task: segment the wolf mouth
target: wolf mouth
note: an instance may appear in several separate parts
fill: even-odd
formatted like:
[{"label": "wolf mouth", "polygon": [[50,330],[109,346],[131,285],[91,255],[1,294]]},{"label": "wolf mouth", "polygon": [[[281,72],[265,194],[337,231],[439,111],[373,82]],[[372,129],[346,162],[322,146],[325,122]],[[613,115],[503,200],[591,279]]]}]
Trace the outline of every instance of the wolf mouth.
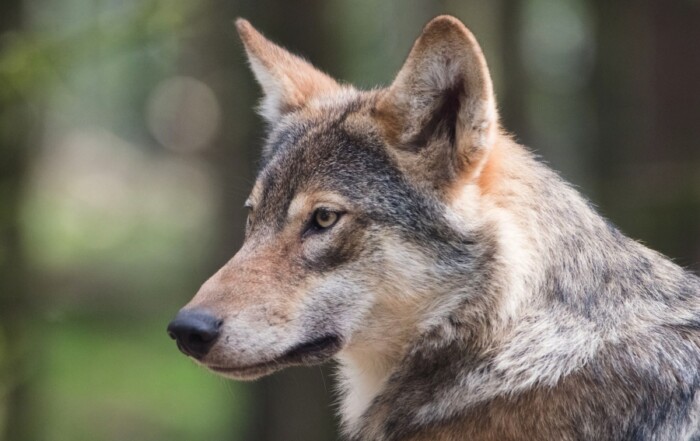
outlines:
[{"label": "wolf mouth", "polygon": [[240,377],[254,377],[261,376],[288,366],[319,363],[327,359],[338,351],[342,345],[340,337],[336,335],[326,335],[292,347],[280,356],[263,362],[244,366],[207,366],[209,369],[219,373]]}]

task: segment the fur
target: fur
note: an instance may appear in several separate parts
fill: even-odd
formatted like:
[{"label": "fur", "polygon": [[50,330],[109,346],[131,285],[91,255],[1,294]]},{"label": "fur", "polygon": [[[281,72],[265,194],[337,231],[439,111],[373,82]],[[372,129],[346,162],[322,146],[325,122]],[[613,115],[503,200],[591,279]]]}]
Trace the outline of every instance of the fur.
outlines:
[{"label": "fur", "polygon": [[[252,68],[265,93],[260,112],[270,125],[260,171],[248,203],[250,214],[244,245],[232,260],[206,282],[186,309],[204,309],[224,322],[220,336],[201,364],[231,378],[254,379],[291,365],[320,363],[335,358],[339,364],[342,425],[348,440],[398,441],[439,440],[698,440],[700,408],[700,279],[626,236],[599,215],[583,197],[500,128],[488,67],[474,36],[455,18],[441,15],[426,25],[391,87],[365,92],[341,85],[300,58],[269,42],[244,19],[237,22]],[[336,223],[321,229],[314,220],[319,212],[335,214]]]}]

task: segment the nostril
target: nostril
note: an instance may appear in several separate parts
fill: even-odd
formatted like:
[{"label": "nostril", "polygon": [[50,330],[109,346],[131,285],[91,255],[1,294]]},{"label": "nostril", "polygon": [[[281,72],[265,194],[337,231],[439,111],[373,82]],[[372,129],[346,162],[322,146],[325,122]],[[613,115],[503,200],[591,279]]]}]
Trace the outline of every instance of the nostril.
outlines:
[{"label": "nostril", "polygon": [[170,337],[175,340],[179,349],[185,354],[199,359],[205,356],[211,348],[219,335],[219,330],[223,323],[223,320],[217,318],[207,312],[200,310],[182,310],[169,325],[167,331]]},{"label": "nostril", "polygon": [[217,337],[217,334],[213,333],[201,332],[194,332],[188,336],[189,340],[191,344],[200,345],[211,341]]}]

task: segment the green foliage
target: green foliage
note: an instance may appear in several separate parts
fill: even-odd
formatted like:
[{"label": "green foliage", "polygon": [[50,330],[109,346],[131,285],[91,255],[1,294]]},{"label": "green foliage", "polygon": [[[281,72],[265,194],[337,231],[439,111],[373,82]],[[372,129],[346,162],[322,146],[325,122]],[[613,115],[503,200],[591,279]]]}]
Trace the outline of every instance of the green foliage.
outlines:
[{"label": "green foliage", "polygon": [[[84,2],[73,0],[53,9],[66,13],[64,27],[54,21],[49,26],[15,32],[4,36],[0,53],[0,99],[0,103],[8,103],[27,96],[44,92],[65,76],[68,71],[98,53],[103,57],[117,57],[123,53],[144,47],[164,37],[181,31],[186,19],[192,12],[192,4],[182,0],[167,2],[160,0],[151,0],[140,2],[126,2],[119,8],[105,8],[101,17],[86,17],[81,14],[70,16],[71,5],[84,8]],[[39,19],[52,20],[39,14]],[[35,2],[27,1],[28,6]]]},{"label": "green foliage", "polygon": [[49,324],[42,324],[40,345],[45,351],[33,370],[37,378],[33,393],[41,420],[40,439],[55,441],[99,441],[135,439],[189,440],[200,439],[213,440],[236,439],[243,425],[242,418],[245,414],[246,390],[242,385],[225,381],[205,372],[193,363],[185,360],[175,349],[173,344],[164,344],[166,317],[146,322],[108,319],[99,321],[68,319]]}]

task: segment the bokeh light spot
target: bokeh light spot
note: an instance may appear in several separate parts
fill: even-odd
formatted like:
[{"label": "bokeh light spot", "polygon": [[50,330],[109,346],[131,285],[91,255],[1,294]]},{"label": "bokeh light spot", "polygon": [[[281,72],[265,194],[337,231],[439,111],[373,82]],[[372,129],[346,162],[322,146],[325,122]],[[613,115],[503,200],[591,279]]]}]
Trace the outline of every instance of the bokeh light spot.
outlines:
[{"label": "bokeh light spot", "polygon": [[161,145],[169,149],[180,152],[189,152],[201,150],[207,147],[218,132],[221,113],[219,104],[211,88],[204,83],[191,77],[178,76],[165,79],[157,85],[149,97],[146,112],[147,123],[151,132]]}]

